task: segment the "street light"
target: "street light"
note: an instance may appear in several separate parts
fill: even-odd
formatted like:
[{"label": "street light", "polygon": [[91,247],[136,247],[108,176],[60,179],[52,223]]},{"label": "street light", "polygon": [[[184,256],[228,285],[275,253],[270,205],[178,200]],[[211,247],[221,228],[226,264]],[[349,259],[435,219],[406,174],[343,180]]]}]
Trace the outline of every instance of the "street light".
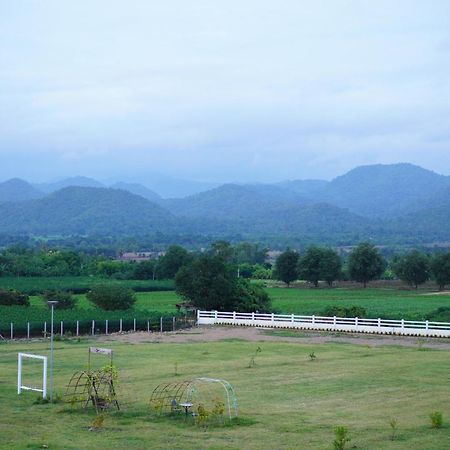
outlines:
[{"label": "street light", "polygon": [[51,334],[50,339],[51,337],[50,350],[50,403],[53,403],[53,347],[54,325],[54,308],[58,303],[58,301],[49,301],[47,302],[51,309]]}]

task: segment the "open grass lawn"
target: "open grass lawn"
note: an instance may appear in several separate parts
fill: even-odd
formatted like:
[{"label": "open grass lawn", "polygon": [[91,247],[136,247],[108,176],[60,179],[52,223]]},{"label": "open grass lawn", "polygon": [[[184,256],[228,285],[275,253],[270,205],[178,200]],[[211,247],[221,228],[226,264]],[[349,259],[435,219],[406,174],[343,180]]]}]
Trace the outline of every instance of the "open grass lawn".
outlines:
[{"label": "open grass lawn", "polygon": [[[252,342],[233,340],[214,342],[172,344],[158,343],[128,344],[113,342],[96,344],[114,349],[116,364],[120,372],[119,398],[123,410],[106,414],[103,429],[97,432],[88,431],[96,413],[73,410],[68,404],[40,405],[32,403],[39,394],[26,391],[21,397],[16,394],[17,352],[24,351],[49,355],[48,342],[17,342],[0,344],[0,449],[7,449],[151,449],[333,449],[334,427],[342,425],[348,428],[351,441],[346,448],[371,449],[416,449],[439,450],[450,448],[450,355],[448,351],[388,346],[374,347],[334,343],[307,345],[300,343],[274,342]],[[241,419],[240,424],[227,427],[198,428],[191,420],[157,419],[150,412],[148,403],[152,390],[160,383],[194,378],[201,376],[223,378],[232,383],[237,394]],[[95,341],[57,341],[55,351],[55,385],[57,392],[62,393],[73,372],[84,368],[87,360],[87,348]],[[432,411],[442,411],[445,423],[441,429],[431,429],[429,415]],[[398,422],[398,436],[391,442],[389,422],[394,417]],[[249,359],[259,345],[263,351],[256,357],[256,367],[248,368]],[[308,355],[313,350],[318,357],[310,362]],[[95,356],[97,364],[104,364],[101,356]],[[174,374],[175,362],[179,376]]]}]

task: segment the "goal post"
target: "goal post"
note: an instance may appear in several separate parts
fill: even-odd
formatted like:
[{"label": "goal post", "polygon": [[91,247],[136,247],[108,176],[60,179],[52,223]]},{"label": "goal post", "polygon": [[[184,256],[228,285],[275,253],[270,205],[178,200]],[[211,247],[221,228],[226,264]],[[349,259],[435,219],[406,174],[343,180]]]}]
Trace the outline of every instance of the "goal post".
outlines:
[{"label": "goal post", "polygon": [[[47,357],[45,356],[32,354],[22,353],[18,353],[18,378],[17,393],[20,394],[22,390],[29,390],[43,393],[42,394],[44,399],[47,397]],[[42,388],[33,386],[29,386],[23,385],[22,381],[22,377],[23,359],[26,358],[42,360],[43,364]]]}]

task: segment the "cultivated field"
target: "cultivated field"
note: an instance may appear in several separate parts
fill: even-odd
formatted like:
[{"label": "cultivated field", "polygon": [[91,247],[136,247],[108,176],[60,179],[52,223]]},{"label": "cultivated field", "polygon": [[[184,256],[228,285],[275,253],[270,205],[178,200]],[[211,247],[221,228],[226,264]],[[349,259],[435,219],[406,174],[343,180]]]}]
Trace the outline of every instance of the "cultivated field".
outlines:
[{"label": "cultivated field", "polygon": [[[334,306],[350,307],[355,306],[360,306],[366,309],[368,317],[375,318],[379,317],[386,318],[412,320],[425,320],[426,316],[440,307],[450,307],[450,293],[440,294],[434,291],[419,291],[379,288],[356,289],[342,288],[324,289],[266,288],[273,301],[273,307],[277,313],[313,315],[321,315],[327,307]],[[104,320],[108,319],[116,321],[120,318],[129,320],[138,319],[157,318],[161,315],[171,316],[177,313],[175,305],[181,301],[174,291],[161,291],[157,292],[137,292],[137,302],[133,310],[122,312],[106,312],[92,306],[87,300],[84,294],[76,295],[79,300],[76,310],[63,311],[56,309],[55,320],[76,321]],[[41,326],[43,322],[49,320],[49,313],[47,307],[40,296],[31,296],[31,307],[18,307],[0,306],[0,333],[7,334],[10,322],[14,322],[18,326],[26,327],[26,322],[37,323]],[[434,319],[442,321],[450,321],[444,316]]]},{"label": "cultivated field", "polygon": [[[0,344],[0,437],[0,449],[124,449],[333,449],[334,427],[342,425],[348,428],[351,441],[346,448],[371,449],[414,449],[441,450],[450,446],[450,392],[448,379],[450,355],[448,349],[427,348],[425,344],[408,340],[410,347],[383,345],[383,338],[374,339],[370,345],[355,338],[355,345],[333,342],[323,343],[311,341],[306,333],[289,333],[289,339],[266,331],[250,341],[245,340],[244,329],[225,328],[222,333],[222,341],[208,341],[200,329],[184,336],[141,335],[140,343],[130,343],[131,335],[116,339],[58,341],[55,350],[55,384],[57,392],[62,393],[73,372],[84,368],[87,358],[87,347],[92,344],[114,348],[115,362],[120,371],[119,399],[122,405],[121,412],[109,412],[100,431],[88,431],[96,413],[74,410],[68,405],[32,404],[39,394],[26,392],[19,397],[16,393],[17,351],[48,354],[48,342],[17,342]],[[232,383],[238,396],[240,419],[234,426],[202,428],[197,426],[190,420],[157,419],[149,411],[148,400],[152,391],[159,383],[190,379],[199,376],[220,377]],[[429,415],[434,411],[441,411],[444,417],[444,426],[439,429],[431,429]],[[390,419],[397,419],[398,429],[395,439],[391,440]],[[248,369],[249,361],[258,346],[263,350],[256,356],[256,366]],[[96,356],[96,364],[103,363],[100,356]],[[232,339],[238,329],[240,339]],[[310,361],[311,351],[318,357]]]}]

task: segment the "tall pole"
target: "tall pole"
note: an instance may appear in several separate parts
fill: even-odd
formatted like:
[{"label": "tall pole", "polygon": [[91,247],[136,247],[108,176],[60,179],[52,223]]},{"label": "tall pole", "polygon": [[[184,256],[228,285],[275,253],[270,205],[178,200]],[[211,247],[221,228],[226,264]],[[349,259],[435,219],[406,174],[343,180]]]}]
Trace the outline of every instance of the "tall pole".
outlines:
[{"label": "tall pole", "polygon": [[54,306],[59,302],[55,301],[48,301],[48,303],[51,307],[51,334],[50,339],[51,337],[50,346],[50,403],[53,403],[53,349],[54,327]]},{"label": "tall pole", "polygon": [[54,324],[54,304],[51,304],[51,330],[50,361],[50,403],[53,403],[53,344]]}]

